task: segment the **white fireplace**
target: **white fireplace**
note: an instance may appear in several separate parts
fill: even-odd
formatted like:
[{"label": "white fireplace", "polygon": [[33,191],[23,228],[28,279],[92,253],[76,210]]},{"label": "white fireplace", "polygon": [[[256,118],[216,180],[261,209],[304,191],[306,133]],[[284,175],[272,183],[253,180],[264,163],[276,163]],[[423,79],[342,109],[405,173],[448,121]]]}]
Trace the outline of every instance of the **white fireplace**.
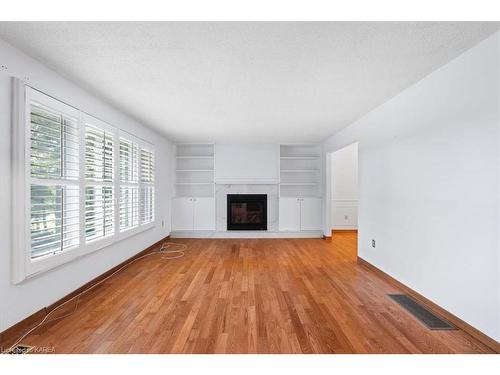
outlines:
[{"label": "white fireplace", "polygon": [[227,194],[267,194],[267,231],[273,232],[278,231],[278,214],[279,210],[278,191],[278,184],[264,184],[260,185],[254,184],[216,184],[215,189],[216,215],[216,231],[227,231]]}]

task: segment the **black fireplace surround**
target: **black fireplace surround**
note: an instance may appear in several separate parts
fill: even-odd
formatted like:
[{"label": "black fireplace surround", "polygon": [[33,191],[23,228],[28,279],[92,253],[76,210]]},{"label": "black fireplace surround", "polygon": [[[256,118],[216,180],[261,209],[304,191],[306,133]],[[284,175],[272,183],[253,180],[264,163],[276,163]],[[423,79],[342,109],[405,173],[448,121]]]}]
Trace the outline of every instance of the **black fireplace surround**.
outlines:
[{"label": "black fireplace surround", "polygon": [[267,230],[267,194],[227,194],[227,230]]}]

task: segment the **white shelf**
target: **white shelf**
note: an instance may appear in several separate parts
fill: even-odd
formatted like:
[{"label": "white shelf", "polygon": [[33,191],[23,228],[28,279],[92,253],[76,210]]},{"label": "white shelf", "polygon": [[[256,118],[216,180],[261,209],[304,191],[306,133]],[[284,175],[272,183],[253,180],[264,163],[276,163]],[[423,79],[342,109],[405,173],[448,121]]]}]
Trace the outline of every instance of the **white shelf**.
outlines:
[{"label": "white shelf", "polygon": [[280,197],[317,197],[321,196],[320,181],[321,183],[321,165],[320,148],[318,145],[290,144],[287,145],[283,144],[280,147]]},{"label": "white shelf", "polygon": [[214,153],[214,144],[201,144],[177,144],[175,147],[176,168],[175,197],[213,197],[214,195]]},{"label": "white shelf", "polygon": [[279,158],[283,160],[315,160],[319,159],[319,156],[283,156]]},{"label": "white shelf", "polygon": [[177,159],[212,159],[214,158],[213,154],[212,156],[208,155],[204,155],[198,156],[190,155],[192,156],[176,156]]},{"label": "white shelf", "polygon": [[281,172],[290,173],[311,173],[318,172],[321,170],[317,169],[281,169]]},{"label": "white shelf", "polygon": [[214,170],[212,169],[176,169],[176,172],[214,172]]},{"label": "white shelf", "polygon": [[286,186],[316,186],[320,184],[313,182],[308,183],[310,182],[294,182],[290,183],[281,183],[281,185]]},{"label": "white shelf", "polygon": [[254,179],[216,179],[215,182],[217,184],[227,185],[240,184],[264,185],[275,185],[279,184],[279,179],[260,179],[262,180]]},{"label": "white shelf", "polygon": [[211,182],[176,182],[175,185],[212,185],[215,183]]},{"label": "white shelf", "polygon": [[309,194],[281,194],[281,198],[314,198],[319,199],[323,198],[319,195]]}]

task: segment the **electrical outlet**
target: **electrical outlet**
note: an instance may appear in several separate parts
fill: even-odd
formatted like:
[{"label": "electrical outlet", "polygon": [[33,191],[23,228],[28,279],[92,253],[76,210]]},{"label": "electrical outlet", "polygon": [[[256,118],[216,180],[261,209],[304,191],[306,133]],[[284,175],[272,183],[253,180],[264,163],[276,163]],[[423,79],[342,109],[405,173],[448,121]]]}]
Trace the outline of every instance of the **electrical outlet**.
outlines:
[{"label": "electrical outlet", "polygon": [[372,247],[375,248],[376,246],[376,244],[375,239],[372,239]]},{"label": "electrical outlet", "polygon": [[348,220],[348,215],[344,215],[344,219],[347,220]]},{"label": "electrical outlet", "polygon": [[162,223],[162,228],[164,228],[164,220],[162,220],[161,225]]}]

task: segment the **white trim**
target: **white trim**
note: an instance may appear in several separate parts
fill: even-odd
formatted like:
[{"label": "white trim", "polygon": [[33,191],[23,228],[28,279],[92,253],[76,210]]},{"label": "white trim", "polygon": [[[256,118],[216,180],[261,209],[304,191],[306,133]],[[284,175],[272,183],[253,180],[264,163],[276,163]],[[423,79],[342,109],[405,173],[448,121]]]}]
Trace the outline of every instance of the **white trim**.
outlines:
[{"label": "white trim", "polygon": [[66,115],[74,118],[78,120],[80,116],[80,111],[76,108],[69,105],[48,95],[44,94],[40,91],[27,86],[26,92],[27,96],[26,102],[30,102],[33,101],[43,106],[47,106],[62,113]]},{"label": "white trim", "polygon": [[215,179],[215,184],[223,184],[227,185],[227,184],[231,185],[240,184],[264,185],[275,185],[279,184],[280,179],[226,179],[222,179],[218,178],[220,179]]},{"label": "white trim", "polygon": [[128,132],[124,130],[119,128],[115,128],[118,132],[118,140],[121,138],[131,141],[138,144],[139,145],[139,149],[144,149],[142,148],[152,151],[154,151],[154,144],[147,141],[141,138],[139,138]]},{"label": "white trim", "polygon": [[212,185],[215,183],[211,182],[176,182],[175,185]]},{"label": "white trim", "polygon": [[279,172],[284,173],[318,173],[322,171],[319,169],[283,169]]},{"label": "white trim", "polygon": [[156,226],[155,222],[153,222],[143,225],[139,225],[139,226],[128,229],[122,232],[117,233],[117,240],[114,242],[120,241],[127,238],[142,232],[146,231],[155,227]]},{"label": "white trim", "polygon": [[345,225],[347,226],[334,225],[336,226],[331,226],[331,230],[357,230],[358,228],[357,226],[353,226]]},{"label": "white trim", "polygon": [[24,197],[24,216],[19,224],[24,230],[24,238],[23,247],[18,251],[21,251],[25,262],[23,278],[31,274],[30,270],[31,258],[31,250],[29,246],[31,239],[30,226],[26,224],[31,216],[30,207],[31,203],[30,192],[31,175],[30,170],[27,166],[30,162],[30,157],[31,141],[30,132],[27,126],[28,119],[30,118],[30,107],[25,103],[28,103],[30,98],[29,95],[31,91],[29,87],[25,87],[25,93],[24,100],[21,104],[23,109],[23,122],[22,126],[24,133],[24,163],[23,167],[24,175],[23,186],[19,189],[23,191]]},{"label": "white trim", "polygon": [[301,231],[297,232],[277,231],[226,231],[172,231],[170,234],[171,238],[244,238],[286,238],[323,238],[323,233],[321,229],[317,231]]},{"label": "white trim", "polygon": [[200,155],[196,156],[175,156],[176,159],[214,159],[214,156],[206,155]]},{"label": "white trim", "polygon": [[114,136],[113,150],[114,160],[114,178],[113,182],[114,192],[114,221],[115,219],[114,227],[114,232],[113,239],[120,240],[119,234],[120,232],[120,209],[119,211],[120,203],[120,130],[116,127],[113,132]]},{"label": "white trim", "polygon": [[287,183],[281,182],[280,184],[283,186],[318,186],[319,184],[320,183],[312,182],[299,182]]},{"label": "white trim", "polygon": [[330,208],[335,208],[333,207],[340,208],[354,208],[358,207],[358,200],[352,199],[354,200],[348,200],[340,199],[342,200],[336,199],[331,199],[330,202]]},{"label": "white trim", "polygon": [[185,143],[176,143],[175,146],[188,146],[192,145],[197,146],[214,146],[215,144],[216,143],[204,142],[189,142]]},{"label": "white trim", "polygon": [[26,167],[25,150],[26,145],[25,118],[25,97],[26,93],[24,84],[20,79],[12,78],[13,100],[13,107],[12,142],[13,146],[12,159],[13,166],[12,171],[12,192],[13,196],[12,203],[12,237],[13,241],[12,252],[12,283],[18,283],[24,279],[26,272],[25,266],[26,264],[24,251],[18,249],[24,249],[27,230],[24,221],[26,208],[25,204],[26,196],[26,190],[25,171]]},{"label": "white trim", "polygon": [[320,159],[320,156],[311,155],[309,156],[280,156],[280,159],[285,160],[315,160]]},{"label": "white trim", "polygon": [[84,240],[85,246],[81,249],[80,255],[85,255],[104,248],[109,246],[116,242],[118,240],[115,238],[116,232],[115,234],[105,237],[94,240],[88,241],[90,242],[85,242],[85,237]]},{"label": "white trim", "polygon": [[79,173],[79,210],[80,208],[79,216],[80,224],[79,222],[80,236],[80,247],[82,247],[82,251],[85,251],[86,244],[86,240],[85,217],[85,207],[86,191],[85,166],[85,138],[86,132],[84,120],[85,118],[84,114],[80,114],[79,123],[79,140],[80,144],[79,153],[79,160],[80,164]]},{"label": "white trim", "polygon": [[[52,186],[61,185],[65,185],[74,186],[78,187],[80,185],[79,180],[75,179],[71,180],[72,179],[45,179],[41,178],[29,177],[29,173],[26,174],[28,174],[29,182],[33,184],[44,185]],[[29,158],[25,159],[29,161]],[[29,150],[28,148],[28,152],[29,154]]]},{"label": "white trim", "polygon": [[115,134],[117,128],[104,121],[83,112],[81,112],[81,121],[84,128],[88,123],[88,125],[96,127],[107,132],[109,132]]},{"label": "white trim", "polygon": [[[77,251],[77,247],[72,249],[68,249],[57,254],[53,256],[42,257],[38,259],[32,260],[30,258],[26,263],[26,270],[24,279],[28,279],[33,277],[71,261],[77,258],[79,255]],[[29,252],[26,250],[27,256],[29,258]]]}]

